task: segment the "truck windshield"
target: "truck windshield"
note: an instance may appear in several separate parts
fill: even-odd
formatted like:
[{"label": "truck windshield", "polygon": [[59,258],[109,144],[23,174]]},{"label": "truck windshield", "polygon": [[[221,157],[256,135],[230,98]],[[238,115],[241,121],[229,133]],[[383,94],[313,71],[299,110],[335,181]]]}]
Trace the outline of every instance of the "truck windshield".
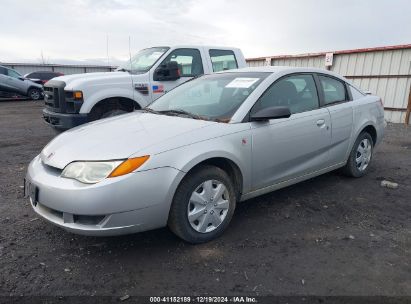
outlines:
[{"label": "truck windshield", "polygon": [[228,122],[240,106],[247,98],[269,74],[264,72],[229,72],[206,75],[188,82],[177,87],[166,94],[159,98],[148,107],[146,108],[148,111],[173,115],[184,114],[190,114],[188,116],[223,122]]},{"label": "truck windshield", "polygon": [[167,47],[154,47],[152,48],[144,49],[140,51],[128,61],[123,65],[118,68],[117,67],[117,71],[127,71],[133,73],[143,73],[148,71],[157,61],[169,48]]}]

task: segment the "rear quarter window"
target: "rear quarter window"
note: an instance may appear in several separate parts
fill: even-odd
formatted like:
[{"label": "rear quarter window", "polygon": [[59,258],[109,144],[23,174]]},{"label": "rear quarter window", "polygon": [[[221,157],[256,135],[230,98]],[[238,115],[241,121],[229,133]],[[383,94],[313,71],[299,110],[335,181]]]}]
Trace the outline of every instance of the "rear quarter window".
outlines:
[{"label": "rear quarter window", "polygon": [[344,82],[341,81],[331,77],[320,75],[319,74],[319,78],[323,92],[324,96],[324,102],[326,105],[329,104],[346,101],[347,97],[346,90]]},{"label": "rear quarter window", "polygon": [[366,95],[365,94],[361,92],[352,86],[350,84],[349,88],[351,92],[353,99],[354,100],[362,98]]}]

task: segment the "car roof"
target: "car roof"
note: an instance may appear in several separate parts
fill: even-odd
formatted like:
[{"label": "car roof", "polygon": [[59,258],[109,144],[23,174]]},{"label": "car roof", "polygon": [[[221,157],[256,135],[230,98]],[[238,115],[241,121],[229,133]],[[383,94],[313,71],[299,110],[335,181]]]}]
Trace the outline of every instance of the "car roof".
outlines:
[{"label": "car roof", "polygon": [[219,72],[220,73],[246,72],[260,72],[273,73],[271,74],[278,73],[285,73],[283,74],[290,73],[316,73],[327,74],[331,76],[336,77],[348,82],[344,77],[338,74],[328,70],[318,68],[302,67],[279,66],[261,66],[259,67],[248,67],[244,68],[227,70]]},{"label": "car roof", "polygon": [[188,48],[205,49],[209,49],[228,50],[240,50],[240,49],[236,47],[226,46],[207,45],[169,45],[167,46],[154,46],[145,48],[143,49],[158,48],[170,48],[174,49],[179,48]]},{"label": "car roof", "polygon": [[38,73],[52,73],[59,74],[59,72],[51,71],[34,71],[27,74]]}]

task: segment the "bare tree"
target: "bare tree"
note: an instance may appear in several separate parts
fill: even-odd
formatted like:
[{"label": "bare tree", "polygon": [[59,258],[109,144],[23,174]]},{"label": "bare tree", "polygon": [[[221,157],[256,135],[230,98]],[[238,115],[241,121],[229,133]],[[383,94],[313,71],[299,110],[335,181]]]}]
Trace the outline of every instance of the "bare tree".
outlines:
[{"label": "bare tree", "polygon": [[46,58],[43,53],[43,50],[41,50],[41,52],[39,60],[41,64],[46,65],[44,64],[49,64],[50,62],[50,58],[48,57]]}]

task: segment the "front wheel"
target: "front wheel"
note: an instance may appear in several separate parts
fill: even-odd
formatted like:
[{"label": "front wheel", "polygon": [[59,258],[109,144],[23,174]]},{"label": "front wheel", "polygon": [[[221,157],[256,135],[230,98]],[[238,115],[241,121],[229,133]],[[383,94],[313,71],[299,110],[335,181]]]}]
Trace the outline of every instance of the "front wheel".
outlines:
[{"label": "front wheel", "polygon": [[40,90],[36,88],[33,88],[29,89],[28,94],[28,98],[29,96],[32,100],[36,101],[40,99],[41,97],[41,90]]},{"label": "front wheel", "polygon": [[353,146],[352,150],[350,154],[347,162],[343,170],[346,175],[354,177],[359,177],[363,176],[368,172],[372,158],[373,154],[373,147],[374,143],[370,134],[366,132],[362,132],[358,137],[356,141]]},{"label": "front wheel", "polygon": [[232,182],[226,172],[217,167],[211,166],[202,166],[184,178],[178,188],[174,197],[170,212],[168,224],[171,230],[182,239],[192,244],[207,242],[221,235],[228,226],[234,213],[236,205],[236,193]]}]

